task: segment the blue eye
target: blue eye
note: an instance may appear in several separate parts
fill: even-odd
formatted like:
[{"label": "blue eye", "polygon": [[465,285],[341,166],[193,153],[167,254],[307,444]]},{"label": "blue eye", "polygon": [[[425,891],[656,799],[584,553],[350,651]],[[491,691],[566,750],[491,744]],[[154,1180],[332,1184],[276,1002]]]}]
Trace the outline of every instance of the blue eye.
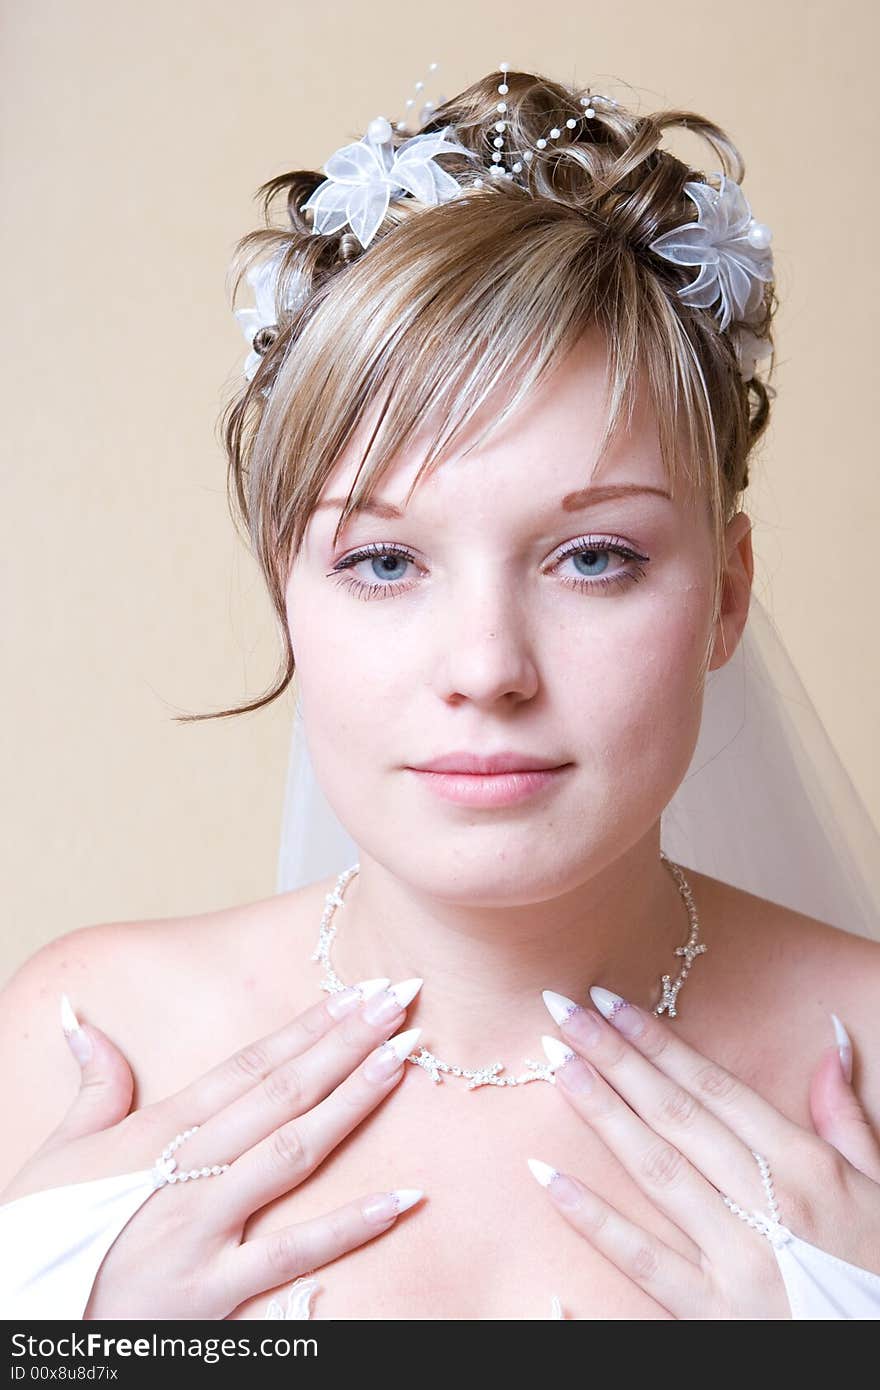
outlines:
[{"label": "blue eye", "polygon": [[[647,573],[640,562],[648,562],[649,557],[641,554],[619,538],[589,537],[570,542],[558,559],[551,573],[568,558],[582,565],[578,576],[560,574],[562,581],[573,587],[598,593],[618,585],[636,582]],[[414,587],[412,583],[401,584],[399,570],[409,564],[416,565],[413,554],[401,546],[371,543],[339,561],[327,577],[334,578],[359,598],[393,597]],[[372,582],[365,582],[349,572],[362,563],[371,563]],[[608,574],[609,556],[615,555],[627,563]]]},{"label": "blue eye", "polygon": [[[641,562],[648,562],[649,558],[617,538],[586,538],[570,543],[559,558],[559,563],[571,559],[581,564],[580,574],[576,576],[561,574],[560,578],[566,583],[582,590],[603,590],[619,585],[634,583],[644,577],[646,572]],[[616,556],[627,562],[607,574],[610,563],[609,556]]]},{"label": "blue eye", "polygon": [[[389,573],[390,569],[399,568],[401,564],[415,563],[411,553],[394,546],[373,543],[339,561],[329,577],[337,576],[344,587],[353,591],[358,597],[367,598],[392,595],[400,591],[400,585],[380,582],[367,583],[346,572],[361,563],[369,561],[374,567],[372,573],[374,577],[394,580],[396,576]],[[397,565],[387,563],[392,556],[396,560]]]}]

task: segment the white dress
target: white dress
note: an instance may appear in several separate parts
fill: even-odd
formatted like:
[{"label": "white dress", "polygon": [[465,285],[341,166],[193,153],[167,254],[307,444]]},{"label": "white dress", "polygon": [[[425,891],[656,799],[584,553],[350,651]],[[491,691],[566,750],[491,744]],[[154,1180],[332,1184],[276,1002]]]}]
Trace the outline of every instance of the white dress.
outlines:
[{"label": "white dress", "polygon": [[[82,1319],[96,1275],[111,1244],[144,1201],[168,1180],[166,1173],[157,1165],[150,1169],[36,1192],[0,1205],[0,1319]],[[773,1218],[771,1241],[786,1289],[793,1319],[880,1319],[880,1274],[855,1266],[801,1239]],[[264,1317],[272,1319],[310,1319],[310,1299],[319,1282],[311,1275],[293,1282],[283,1305],[276,1296],[270,1299]],[[562,1301],[552,1294],[550,1318],[564,1318]]]}]

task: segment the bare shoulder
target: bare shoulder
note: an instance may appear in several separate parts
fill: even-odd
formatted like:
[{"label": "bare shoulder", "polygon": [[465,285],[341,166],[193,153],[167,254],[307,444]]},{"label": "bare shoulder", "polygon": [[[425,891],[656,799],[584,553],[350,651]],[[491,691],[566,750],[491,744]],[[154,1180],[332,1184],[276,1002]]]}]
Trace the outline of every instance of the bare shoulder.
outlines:
[{"label": "bare shoulder", "polygon": [[235,906],[171,918],[114,921],[84,926],[60,935],[25,959],[0,992],[0,1106],[9,1123],[0,1188],[52,1131],[76,1096],[80,1074],[60,1028],[60,1000],[65,992],[80,1020],[100,1027],[125,1055],[135,1079],[132,1109],[168,1094],[239,1046],[277,1028],[315,997],[314,982],[303,968],[305,933],[313,924],[315,886]]},{"label": "bare shoulder", "polygon": [[[62,994],[67,993],[82,1018],[100,1023],[108,1000],[118,993],[126,973],[127,946],[138,938],[138,923],[104,923],[70,930],[42,946],[19,966],[0,993],[0,1106],[5,1117],[6,1136],[0,1161],[0,1185],[1,1189],[59,1124],[79,1087],[79,1071],[61,1030],[60,1005]],[[111,1026],[104,1029],[116,1041]]]},{"label": "bare shoulder", "polygon": [[705,990],[714,1014],[713,1022],[732,1037],[754,1039],[756,1053],[770,1060],[765,1075],[776,1074],[783,1088],[799,1069],[806,1084],[824,1049],[835,1040],[830,1014],[838,1015],[853,1042],[855,1086],[870,1116],[880,1126],[880,939],[867,938],[700,874],[688,873],[703,922],[702,938],[710,948],[704,960],[713,964],[712,987]]},{"label": "bare shoulder", "polygon": [[713,950],[742,956],[741,970],[751,969],[775,986],[786,980],[797,981],[802,989],[843,990],[858,1008],[876,1000],[880,955],[880,928],[877,938],[869,938],[692,871],[689,876],[696,892],[702,893],[712,915],[705,939],[713,939]]}]

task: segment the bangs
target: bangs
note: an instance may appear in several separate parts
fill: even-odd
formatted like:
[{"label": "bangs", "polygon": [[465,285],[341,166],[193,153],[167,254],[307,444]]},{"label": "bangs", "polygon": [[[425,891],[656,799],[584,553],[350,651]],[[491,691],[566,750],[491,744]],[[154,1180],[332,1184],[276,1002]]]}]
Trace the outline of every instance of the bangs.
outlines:
[{"label": "bangs", "polygon": [[255,444],[248,491],[251,515],[267,497],[277,500],[275,515],[266,518],[272,546],[292,564],[323,488],[367,411],[379,404],[378,415],[334,534],[335,543],[346,522],[372,495],[383,475],[424,435],[429,418],[438,422],[408,496],[464,433],[495,391],[508,387],[507,403],[464,453],[476,448],[508,417],[590,328],[599,328],[607,350],[604,430],[594,467],[598,469],[619,429],[629,430],[640,379],[645,382],[657,419],[666,481],[673,492],[682,469],[691,487],[716,476],[714,433],[707,389],[695,348],[652,273],[643,266],[633,248],[563,204],[533,199],[515,187],[468,194],[404,220],[393,235],[341,272],[299,333],[278,370]]}]

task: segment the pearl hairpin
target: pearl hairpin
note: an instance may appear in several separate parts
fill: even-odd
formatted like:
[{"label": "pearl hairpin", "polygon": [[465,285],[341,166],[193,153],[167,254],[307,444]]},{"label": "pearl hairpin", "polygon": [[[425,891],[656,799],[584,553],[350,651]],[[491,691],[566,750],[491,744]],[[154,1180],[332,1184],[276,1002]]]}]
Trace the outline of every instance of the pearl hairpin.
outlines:
[{"label": "pearl hairpin", "polygon": [[[492,139],[493,150],[489,172],[496,177],[500,176],[512,179],[523,171],[524,165],[533,162],[536,150],[545,150],[550,142],[560,139],[564,130],[575,130],[579,121],[573,116],[566,118],[563,124],[553,126],[546,136],[538,139],[535,148],[522,151],[508,150],[507,159],[515,162],[506,167],[504,151],[505,133],[510,125],[506,117],[508,109],[507,101],[501,100],[496,105],[497,118],[493,124],[495,133]],[[582,115],[584,119],[594,119],[597,113],[592,104],[594,100],[600,100],[615,108],[618,104],[614,99],[602,94],[593,94],[588,87],[586,95],[579,98],[580,105],[584,108]],[[417,126],[420,130],[432,117],[437,105],[442,105],[446,99],[441,96],[436,100],[426,100],[419,111]],[[506,78],[511,66],[508,62],[500,62],[497,67],[503,79],[496,87],[500,98],[509,95],[509,85]],[[398,120],[393,127],[399,132],[409,132],[410,128],[407,120]],[[408,97],[405,103],[408,113],[417,105],[414,97]],[[414,90],[418,93],[424,92],[425,82],[419,79],[414,85]],[[434,74],[440,66],[435,60],[428,65],[428,72]],[[478,177],[473,180],[472,187],[483,187],[484,179]],[[372,132],[374,138],[382,138],[377,126]],[[390,123],[384,122],[389,128],[385,138],[390,134]]]},{"label": "pearl hairpin", "polygon": [[[491,173],[512,179],[523,170],[523,161],[530,164],[534,157],[534,150],[508,151],[508,159],[513,157],[515,161],[508,169],[504,164],[504,135],[509,126],[506,116],[508,108],[506,101],[501,101],[495,106],[500,118],[494,122],[495,135],[492,140],[493,148]],[[572,130],[578,126],[578,119],[569,116],[564,122],[564,126],[554,125],[546,136],[538,139],[535,148],[543,151],[550,141],[558,140],[563,135],[563,129]],[[592,94],[588,87],[588,94],[578,99],[584,109],[582,115],[586,119],[594,119],[597,114],[592,102],[596,99],[606,102],[613,107],[618,104],[614,99],[600,94]],[[497,87],[498,94],[505,97],[509,92],[509,83],[505,80],[511,64],[503,62],[497,66],[504,79]],[[482,179],[475,179],[474,186],[482,186]]]},{"label": "pearl hairpin", "polygon": [[[446,97],[440,96],[436,101],[429,99],[424,102],[419,112],[417,124],[419,128],[425,125],[432,115],[436,105],[444,103]],[[401,132],[409,132],[409,127],[406,119],[396,122],[395,128]],[[414,85],[414,90],[419,93],[423,91],[425,86],[424,81],[419,80]],[[405,101],[406,110],[411,110],[415,105],[415,98],[411,97]],[[435,61],[428,65],[428,73],[435,73],[440,64]]]}]

